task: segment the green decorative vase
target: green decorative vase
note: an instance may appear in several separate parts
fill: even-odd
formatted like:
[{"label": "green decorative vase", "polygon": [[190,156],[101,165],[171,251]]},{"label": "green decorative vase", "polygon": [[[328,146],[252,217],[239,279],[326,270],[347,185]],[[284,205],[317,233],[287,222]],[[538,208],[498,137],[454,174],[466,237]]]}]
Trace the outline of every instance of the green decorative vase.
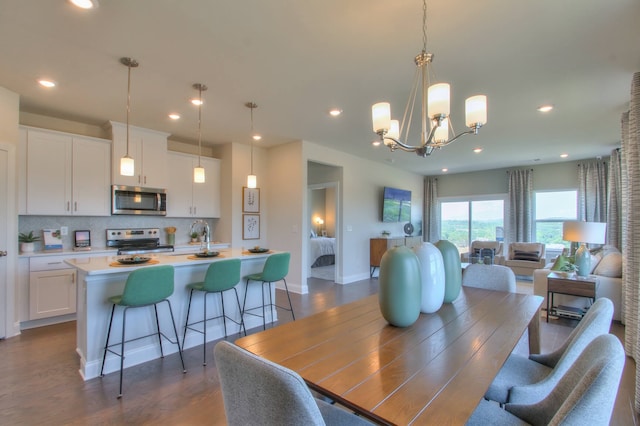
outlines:
[{"label": "green decorative vase", "polygon": [[446,240],[441,240],[435,243],[435,245],[440,251],[443,258],[445,273],[445,288],[444,303],[451,303],[460,295],[461,288],[462,273],[460,255],[458,249],[454,244]]},{"label": "green decorative vase", "polygon": [[388,250],[382,257],[379,271],[379,304],[382,315],[390,324],[399,327],[406,327],[412,325],[418,318],[420,314],[422,288],[420,266],[418,258],[412,250],[405,246],[399,246]]}]

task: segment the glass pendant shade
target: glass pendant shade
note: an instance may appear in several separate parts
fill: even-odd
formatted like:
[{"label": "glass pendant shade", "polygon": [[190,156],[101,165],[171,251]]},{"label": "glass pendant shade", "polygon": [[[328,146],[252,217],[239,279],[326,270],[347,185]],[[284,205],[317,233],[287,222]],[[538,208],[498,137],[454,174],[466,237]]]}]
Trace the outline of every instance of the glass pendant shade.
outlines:
[{"label": "glass pendant shade", "polygon": [[252,174],[247,176],[247,187],[250,188],[256,188],[257,186],[257,176]]},{"label": "glass pendant shade", "polygon": [[439,83],[433,85],[428,88],[428,116],[431,118],[438,116],[443,116],[448,117],[450,113],[450,85],[447,83]]},{"label": "glass pendant shade", "polygon": [[377,133],[382,130],[387,131],[389,130],[391,125],[390,110],[390,103],[386,102],[381,102],[373,105],[372,108],[373,129],[376,134]]},{"label": "glass pendant shade", "polygon": [[433,141],[437,143],[446,142],[448,139],[449,130],[448,119],[444,119],[436,129],[434,134]]},{"label": "glass pendant shade", "polygon": [[477,95],[468,98],[465,103],[466,117],[466,123],[467,127],[472,127],[476,125],[482,125],[486,124],[487,120],[487,97],[484,95]]},{"label": "glass pendant shade", "polygon": [[195,183],[205,183],[205,170],[202,166],[198,166],[194,168],[194,173],[193,178]]},{"label": "glass pendant shade", "polygon": [[[387,131],[386,137],[395,139],[399,139],[400,136],[399,131],[399,121],[397,120],[390,120],[390,126],[388,132]],[[387,145],[394,143],[389,139],[384,138],[384,142],[386,146]]]},{"label": "glass pendant shade", "polygon": [[124,176],[134,176],[134,159],[127,155],[123,157],[122,156],[120,163],[120,174]]}]

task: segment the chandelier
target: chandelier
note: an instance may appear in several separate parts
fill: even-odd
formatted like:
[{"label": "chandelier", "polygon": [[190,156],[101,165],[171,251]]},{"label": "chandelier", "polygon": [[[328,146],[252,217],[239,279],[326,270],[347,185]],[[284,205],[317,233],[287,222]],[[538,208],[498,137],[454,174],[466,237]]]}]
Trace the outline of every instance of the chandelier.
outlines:
[{"label": "chandelier", "polygon": [[[485,95],[478,95],[467,98],[465,103],[467,131],[455,134],[450,117],[450,84],[444,83],[430,84],[432,69],[433,54],[427,52],[426,47],[427,43],[426,26],[427,11],[426,0],[423,0],[423,51],[415,57],[416,71],[410,94],[404,113],[401,127],[398,120],[391,120],[390,104],[386,102],[379,102],[372,106],[373,131],[380,136],[380,140],[393,151],[399,149],[425,157],[431,154],[434,150],[448,145],[463,135],[470,134],[477,134],[479,130],[487,121],[487,99]],[[419,93],[421,98],[421,122],[420,145],[408,145],[410,125]]]}]

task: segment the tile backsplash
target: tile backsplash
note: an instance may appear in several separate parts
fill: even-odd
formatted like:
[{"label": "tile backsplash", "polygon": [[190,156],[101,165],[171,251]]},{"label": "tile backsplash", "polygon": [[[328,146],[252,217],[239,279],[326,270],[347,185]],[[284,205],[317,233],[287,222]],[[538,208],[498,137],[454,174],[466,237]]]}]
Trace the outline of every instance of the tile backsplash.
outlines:
[{"label": "tile backsplash", "polygon": [[[149,216],[132,216],[124,215],[104,217],[48,216],[26,216],[19,216],[19,233],[26,233],[32,232],[42,238],[42,229],[59,229],[64,226],[68,227],[68,234],[62,237],[64,250],[74,248],[74,230],[90,230],[92,247],[99,248],[106,248],[106,229],[133,228],[161,228],[160,243],[165,245],[167,236],[164,228],[172,226],[177,228],[175,240],[176,245],[186,244],[190,242],[190,232],[191,226],[197,218],[169,218]],[[206,219],[211,228],[212,240],[216,240],[216,226],[219,219]],[[34,246],[36,251],[42,250],[42,241],[37,241]]]}]

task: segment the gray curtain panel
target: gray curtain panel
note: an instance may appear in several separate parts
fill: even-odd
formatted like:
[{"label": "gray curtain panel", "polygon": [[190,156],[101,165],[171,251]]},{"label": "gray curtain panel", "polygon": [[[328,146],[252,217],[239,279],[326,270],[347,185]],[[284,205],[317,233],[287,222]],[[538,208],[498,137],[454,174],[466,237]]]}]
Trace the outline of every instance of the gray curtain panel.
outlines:
[{"label": "gray curtain panel", "polygon": [[628,355],[636,359],[636,376],[635,409],[640,413],[640,349],[639,345],[640,323],[640,213],[640,158],[640,72],[636,72],[632,78],[630,108],[627,115],[623,115],[622,134],[622,211],[623,287],[625,319],[625,349]]},{"label": "gray curtain panel", "polygon": [[430,242],[437,242],[440,238],[440,212],[437,200],[437,178],[433,177],[425,177],[424,182],[424,203],[423,212],[424,216],[423,221],[423,241]]},{"label": "gray curtain panel", "polygon": [[532,241],[532,212],[533,206],[532,199],[533,193],[532,170],[530,169],[508,171],[508,196],[507,227],[507,243],[518,242],[528,242]]},{"label": "gray curtain panel", "polygon": [[589,222],[606,222],[607,206],[607,197],[608,173],[607,164],[603,161],[592,161],[582,163],[578,165],[578,178],[579,182],[578,195],[579,202],[578,209],[578,219]]},{"label": "gray curtain panel", "polygon": [[608,200],[607,209],[607,244],[614,246],[621,250],[621,236],[622,228],[621,224],[622,204],[622,183],[621,156],[620,149],[614,149],[611,153],[608,172],[608,189],[607,196]]}]

